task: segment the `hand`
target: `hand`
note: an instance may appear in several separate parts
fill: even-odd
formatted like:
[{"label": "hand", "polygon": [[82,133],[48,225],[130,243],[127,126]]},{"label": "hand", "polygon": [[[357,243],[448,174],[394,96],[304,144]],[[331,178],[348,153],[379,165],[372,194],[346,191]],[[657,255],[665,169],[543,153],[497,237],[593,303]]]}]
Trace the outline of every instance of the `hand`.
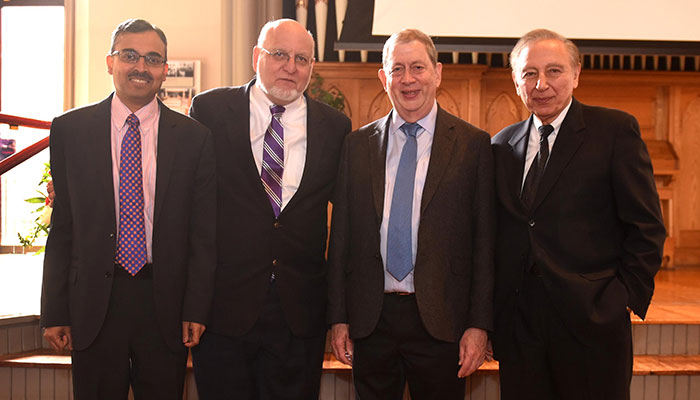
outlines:
[{"label": "hand", "polygon": [[487,339],[487,332],[478,328],[468,328],[464,333],[460,341],[459,348],[459,365],[461,366],[458,372],[458,377],[461,378],[470,375],[478,369],[484,361],[486,355]]},{"label": "hand", "polygon": [[50,180],[47,184],[47,191],[49,203],[48,204],[49,207],[53,207],[53,203],[55,198],[55,193],[52,180]]},{"label": "hand", "polygon": [[183,344],[187,347],[190,348],[197,346],[199,344],[201,336],[206,329],[205,325],[199,323],[187,321],[183,321],[182,324]]},{"label": "hand", "polygon": [[72,345],[71,326],[54,326],[44,328],[43,336],[49,343],[53,349],[58,351],[69,350],[73,350]]},{"label": "hand", "polygon": [[349,339],[349,324],[343,323],[333,324],[331,330],[331,345],[336,359],[344,364],[352,366],[353,352],[353,344],[351,339]]},{"label": "hand", "polygon": [[491,340],[488,340],[487,344],[486,357],[486,361],[492,361],[494,360],[493,353],[493,349]]}]

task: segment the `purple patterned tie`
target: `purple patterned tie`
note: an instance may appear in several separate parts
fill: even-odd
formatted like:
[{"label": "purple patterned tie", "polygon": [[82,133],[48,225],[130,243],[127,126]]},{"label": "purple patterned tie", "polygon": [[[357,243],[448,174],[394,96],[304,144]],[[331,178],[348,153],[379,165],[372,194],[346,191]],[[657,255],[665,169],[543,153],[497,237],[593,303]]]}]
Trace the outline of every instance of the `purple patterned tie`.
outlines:
[{"label": "purple patterned tie", "polygon": [[281,211],[282,199],[282,179],[284,167],[284,134],[280,119],[282,114],[286,109],[282,106],[272,106],[270,109],[272,115],[271,122],[264,136],[261,178],[263,185],[271,204],[276,218],[278,217]]},{"label": "purple patterned tie", "polygon": [[120,157],[119,178],[119,240],[116,258],[116,262],[128,271],[132,276],[136,275],[147,261],[147,255],[144,216],[144,200],[142,174],[142,164],[141,141],[139,129],[139,121],[135,114],[130,114],[126,121],[129,127],[122,141]]}]

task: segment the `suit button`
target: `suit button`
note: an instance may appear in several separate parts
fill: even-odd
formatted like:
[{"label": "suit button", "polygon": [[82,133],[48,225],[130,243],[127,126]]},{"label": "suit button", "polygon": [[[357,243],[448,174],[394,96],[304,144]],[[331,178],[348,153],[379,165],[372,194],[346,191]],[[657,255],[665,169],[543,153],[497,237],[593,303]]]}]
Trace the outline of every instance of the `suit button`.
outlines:
[{"label": "suit button", "polygon": [[272,262],[272,263],[273,266],[277,266],[278,264],[277,258],[276,260],[275,258]]},{"label": "suit button", "polygon": [[530,227],[534,227],[535,225],[535,221],[532,219],[531,218],[528,222],[528,224]]},{"label": "suit button", "polygon": [[115,234],[114,233],[110,233],[109,237],[113,239],[115,236]]},{"label": "suit button", "polygon": [[375,259],[381,261],[382,257],[381,259],[381,254],[377,253],[376,255],[375,253]]},{"label": "suit button", "polygon": [[110,278],[112,275],[113,274],[109,271],[107,271],[106,273],[105,271],[104,277],[106,278]]},{"label": "suit button", "polygon": [[274,222],[273,227],[275,228],[279,228],[280,226],[279,222],[275,221],[277,222]]}]

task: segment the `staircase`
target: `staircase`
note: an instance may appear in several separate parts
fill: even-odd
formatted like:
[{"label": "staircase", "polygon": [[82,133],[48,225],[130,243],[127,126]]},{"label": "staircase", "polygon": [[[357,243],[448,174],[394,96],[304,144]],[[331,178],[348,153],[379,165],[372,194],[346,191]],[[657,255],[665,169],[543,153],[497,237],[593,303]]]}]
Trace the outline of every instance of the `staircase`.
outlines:
[{"label": "staircase", "polygon": [[[633,319],[634,361],[631,400],[700,400],[700,267],[661,271],[656,280],[657,290],[646,320]],[[55,355],[42,340],[37,316],[0,319],[0,400],[43,399],[67,400],[72,398],[70,359],[68,355]],[[351,370],[326,353],[320,392],[320,400],[354,400]],[[466,379],[466,400],[496,400],[500,398],[497,362],[485,363],[475,374]],[[184,399],[198,400],[191,365],[187,374]]]}]

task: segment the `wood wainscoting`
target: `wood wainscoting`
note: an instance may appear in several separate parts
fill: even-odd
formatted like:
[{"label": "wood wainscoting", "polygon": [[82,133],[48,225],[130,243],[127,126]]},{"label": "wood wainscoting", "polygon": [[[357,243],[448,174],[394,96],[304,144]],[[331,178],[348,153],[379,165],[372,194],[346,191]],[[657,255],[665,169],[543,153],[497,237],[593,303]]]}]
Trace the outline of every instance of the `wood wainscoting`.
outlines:
[{"label": "wood wainscoting", "polygon": [[[678,265],[700,265],[700,72],[585,70],[581,73],[579,86],[574,92],[575,97],[583,103],[619,109],[634,115],[639,122],[642,134],[651,155],[668,235],[665,247],[664,264],[667,268]],[[530,115],[515,92],[509,68],[491,68],[483,65],[443,64],[442,82],[437,93],[438,102],[446,110],[494,135],[504,127],[526,118]],[[340,91],[346,96],[345,112],[352,120],[355,129],[385,115],[392,108],[377,76],[380,65],[368,63],[316,63],[314,70],[324,78],[324,89]]]}]

